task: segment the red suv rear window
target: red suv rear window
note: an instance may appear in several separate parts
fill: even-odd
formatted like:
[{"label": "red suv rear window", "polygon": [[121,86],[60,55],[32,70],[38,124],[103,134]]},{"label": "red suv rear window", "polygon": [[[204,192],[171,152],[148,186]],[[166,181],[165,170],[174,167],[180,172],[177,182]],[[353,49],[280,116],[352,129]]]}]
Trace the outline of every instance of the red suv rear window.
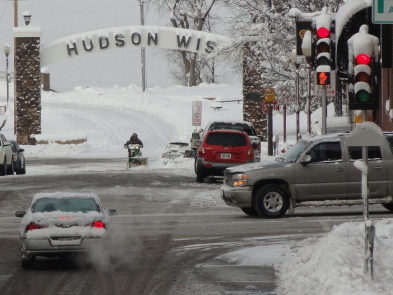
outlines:
[{"label": "red suv rear window", "polygon": [[246,146],[247,144],[247,140],[245,136],[243,134],[239,133],[230,133],[219,132],[215,133],[209,133],[207,137],[205,143],[209,145],[214,145],[231,146],[235,147],[240,146]]}]

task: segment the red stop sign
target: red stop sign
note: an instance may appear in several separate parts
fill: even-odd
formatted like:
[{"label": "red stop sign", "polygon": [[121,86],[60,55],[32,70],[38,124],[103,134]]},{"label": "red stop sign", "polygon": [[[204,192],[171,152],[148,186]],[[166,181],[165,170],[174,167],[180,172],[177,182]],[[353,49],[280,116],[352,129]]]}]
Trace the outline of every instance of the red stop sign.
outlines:
[{"label": "red stop sign", "polygon": [[[264,113],[268,114],[268,108],[269,102],[267,102],[265,101],[263,105],[262,109]],[[271,103],[273,107],[273,110],[278,111],[279,109],[279,105],[276,100],[272,102]]]}]

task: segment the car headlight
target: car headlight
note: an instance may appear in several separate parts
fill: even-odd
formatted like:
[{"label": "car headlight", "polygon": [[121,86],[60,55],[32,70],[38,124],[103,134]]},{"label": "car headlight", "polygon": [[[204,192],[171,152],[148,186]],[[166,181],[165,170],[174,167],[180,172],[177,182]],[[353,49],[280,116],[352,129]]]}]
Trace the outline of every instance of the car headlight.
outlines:
[{"label": "car headlight", "polygon": [[232,186],[237,187],[246,186],[248,178],[246,174],[234,174],[232,177]]}]

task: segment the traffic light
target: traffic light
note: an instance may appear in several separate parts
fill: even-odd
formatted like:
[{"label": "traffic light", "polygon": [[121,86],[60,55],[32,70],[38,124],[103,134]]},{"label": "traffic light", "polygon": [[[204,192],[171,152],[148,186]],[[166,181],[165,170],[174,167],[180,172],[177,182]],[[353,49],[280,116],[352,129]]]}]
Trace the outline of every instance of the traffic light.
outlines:
[{"label": "traffic light", "polygon": [[353,89],[352,93],[350,97],[350,109],[359,110],[367,110],[376,109],[377,105],[376,99],[374,97],[377,93],[373,93],[374,88],[373,81],[374,65],[373,67],[374,62],[369,55],[364,53],[359,53],[355,58],[355,65],[353,69]]},{"label": "traffic light", "polygon": [[330,85],[330,72],[332,68],[334,63],[332,57],[333,52],[332,47],[331,33],[332,25],[328,26],[326,25],[317,27],[316,36],[316,42],[315,46],[316,50],[316,63],[317,81],[317,85]]},{"label": "traffic light", "polygon": [[349,110],[374,110],[378,108],[378,99],[379,95],[378,86],[378,58],[377,60],[379,39],[372,35],[368,34],[368,27],[364,25],[360,28],[359,32],[351,37],[348,41],[348,48],[350,56],[349,72],[351,76],[352,83],[349,94]]}]

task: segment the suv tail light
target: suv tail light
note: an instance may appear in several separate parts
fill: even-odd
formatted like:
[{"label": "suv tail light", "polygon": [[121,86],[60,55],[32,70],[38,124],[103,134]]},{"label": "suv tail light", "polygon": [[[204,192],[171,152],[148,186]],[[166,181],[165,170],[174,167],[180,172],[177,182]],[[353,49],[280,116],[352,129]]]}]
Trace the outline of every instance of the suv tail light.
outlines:
[{"label": "suv tail light", "polygon": [[251,147],[248,151],[248,156],[252,156],[253,158],[254,154],[254,149],[252,148]]},{"label": "suv tail light", "polygon": [[203,157],[205,153],[205,151],[204,147],[199,147],[198,150],[198,157]]}]

